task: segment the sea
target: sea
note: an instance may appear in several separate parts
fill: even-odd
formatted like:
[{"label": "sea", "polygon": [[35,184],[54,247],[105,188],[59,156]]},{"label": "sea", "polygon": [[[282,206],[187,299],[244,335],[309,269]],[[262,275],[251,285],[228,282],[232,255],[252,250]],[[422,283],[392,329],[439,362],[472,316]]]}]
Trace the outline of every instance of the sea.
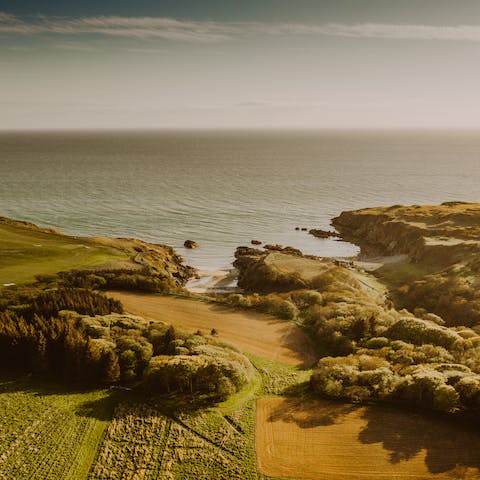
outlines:
[{"label": "sea", "polygon": [[[182,255],[187,263],[197,268],[211,270],[230,268],[236,247],[249,244],[252,239],[267,243],[293,246],[309,254],[321,256],[351,256],[357,253],[357,246],[331,239],[318,239],[295,227],[329,229],[331,219],[343,211],[374,206],[400,204],[437,204],[447,201],[480,201],[480,131],[162,131],[0,132],[0,215],[53,227],[67,234],[139,238],[147,241],[171,245]],[[189,238],[200,245],[194,250],[184,249],[183,244]]]}]

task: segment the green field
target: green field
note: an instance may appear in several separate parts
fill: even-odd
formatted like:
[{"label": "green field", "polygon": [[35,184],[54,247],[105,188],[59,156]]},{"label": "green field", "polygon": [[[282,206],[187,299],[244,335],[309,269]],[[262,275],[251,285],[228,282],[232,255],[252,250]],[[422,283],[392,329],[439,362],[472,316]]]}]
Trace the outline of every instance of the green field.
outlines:
[{"label": "green field", "polygon": [[82,392],[72,392],[63,388],[43,383],[35,383],[25,378],[17,380],[2,378],[0,382],[0,479],[76,480],[86,478],[111,415],[113,403],[108,391],[101,390]]},{"label": "green field", "polygon": [[298,275],[306,281],[310,281],[325,271],[329,269],[329,264],[318,260],[295,256],[287,255],[282,253],[274,252],[268,254],[265,258],[265,264],[280,273],[286,275]]},{"label": "green field", "polygon": [[376,270],[373,273],[390,291],[402,285],[411,283],[422,278],[427,275],[434,273],[440,270],[442,268],[436,266],[418,263],[412,263],[408,261],[390,264],[387,264]]},{"label": "green field", "polygon": [[129,259],[127,254],[118,249],[98,243],[90,239],[71,237],[53,233],[49,233],[19,225],[13,225],[0,223],[0,286],[11,283],[20,284],[35,281],[35,275],[42,274],[52,274],[65,270],[88,267],[104,264],[108,262],[125,261]]}]

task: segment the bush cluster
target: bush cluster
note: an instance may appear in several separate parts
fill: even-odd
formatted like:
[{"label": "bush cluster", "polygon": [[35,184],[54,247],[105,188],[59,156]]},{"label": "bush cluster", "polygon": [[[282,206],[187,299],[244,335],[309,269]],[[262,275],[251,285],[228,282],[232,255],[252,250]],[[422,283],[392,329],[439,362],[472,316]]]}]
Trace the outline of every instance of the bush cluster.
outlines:
[{"label": "bush cluster", "polygon": [[[472,281],[468,278],[467,271],[460,275],[452,269],[447,271],[427,276],[422,279],[401,287],[395,292],[401,306],[413,311],[416,307],[421,307],[442,317],[449,326],[472,326],[480,324],[480,291]],[[479,274],[473,273],[472,278]]]},{"label": "bush cluster", "polygon": [[180,354],[173,356],[159,356],[153,357],[145,373],[145,382],[149,389],[165,392],[178,391],[185,393],[191,393],[198,392],[214,396],[219,399],[225,399],[230,395],[238,391],[252,378],[253,368],[248,360],[243,355],[230,349],[207,343],[205,339],[195,338],[189,338],[183,345],[178,347]]},{"label": "bush cluster", "polygon": [[[310,281],[307,289],[300,289],[295,277],[289,282],[292,287],[288,292],[283,287],[290,284],[287,280],[277,281],[259,261],[257,265],[262,278],[267,278],[270,287],[279,286],[278,291],[262,295],[262,289],[256,286],[256,293],[230,295],[225,298],[228,303],[246,308],[253,308],[287,319],[295,320],[308,329],[322,357],[311,378],[312,387],[317,393],[325,396],[359,402],[366,401],[384,401],[397,402],[420,408],[447,412],[480,408],[480,301],[480,293],[472,287],[470,280],[459,276],[432,275],[405,288],[403,294],[404,305],[410,309],[398,311],[386,300],[364,285],[347,269],[332,266]],[[255,266],[249,265],[249,271],[253,271]],[[249,286],[256,285],[250,281]]]},{"label": "bush cluster", "polygon": [[464,365],[453,362],[447,351],[434,352],[436,347],[430,346],[430,363],[420,351],[418,355],[411,355],[409,359],[412,363],[407,366],[402,362],[396,363],[391,347],[373,351],[366,349],[345,357],[326,357],[320,360],[317,368],[311,378],[312,386],[316,392],[333,398],[342,398],[355,401],[387,400],[413,406],[417,408],[448,412],[471,408],[478,409],[480,405],[480,376]]}]

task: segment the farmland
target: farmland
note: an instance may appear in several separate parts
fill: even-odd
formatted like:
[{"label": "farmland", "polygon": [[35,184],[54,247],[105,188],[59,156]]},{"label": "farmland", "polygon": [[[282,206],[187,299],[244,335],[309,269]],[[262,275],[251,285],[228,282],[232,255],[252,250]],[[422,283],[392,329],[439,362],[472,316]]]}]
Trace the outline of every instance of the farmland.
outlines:
[{"label": "farmland", "polygon": [[193,402],[188,397],[158,396],[147,399],[134,392],[123,391],[114,393],[104,390],[77,392],[26,379],[18,380],[3,379],[0,392],[0,408],[3,414],[0,435],[0,479],[9,480],[24,478],[52,480],[143,479],[243,479],[260,480],[264,477],[256,471],[254,439],[255,417],[255,399],[262,395],[280,393],[289,387],[307,379],[308,372],[252,356],[251,360],[259,372],[249,386],[223,403],[213,406]]},{"label": "farmland", "polygon": [[5,480],[21,479],[56,480],[60,479],[71,480],[86,478],[109,419],[112,407],[112,403],[107,391],[102,390],[82,392],[73,392],[46,384],[33,383],[27,379],[15,380],[3,378],[0,381],[0,411],[2,411],[0,433],[0,479]]},{"label": "farmland", "polygon": [[259,480],[264,476],[257,473],[254,442],[255,416],[255,400],[260,395],[277,393],[306,379],[307,374],[294,368],[252,356],[251,360],[260,374],[245,389],[219,405],[202,408],[189,401],[183,402],[179,398],[161,397],[149,401],[127,400],[117,405],[113,419],[108,428],[94,465],[88,479],[158,479],[167,480],[182,479],[203,480],[218,479]]},{"label": "farmland", "polygon": [[166,414],[160,404],[158,407],[136,403],[123,403],[118,406],[89,478],[94,479],[159,479],[172,480],[176,478],[191,479],[229,478],[236,479],[256,478],[250,439],[251,433],[240,432],[220,414],[215,411],[203,411],[195,413],[176,413],[172,415]]},{"label": "farmland", "polygon": [[443,480],[455,478],[462,479],[478,479],[480,474],[480,436],[476,433],[438,419],[381,407],[363,407],[320,400],[306,400],[299,398],[264,398],[257,401],[256,438],[258,465],[261,472],[266,475],[311,480],[377,479],[381,480],[434,479]]},{"label": "farmland", "polygon": [[480,438],[475,433],[438,419],[380,407],[368,407],[299,398],[310,372],[250,355],[258,374],[245,389],[221,404],[206,406],[187,397],[159,396],[147,399],[133,392],[120,392],[112,396],[111,391],[73,392],[35,383],[28,379],[14,381],[6,379],[1,382],[0,407],[4,413],[1,434],[0,479],[135,479],[187,480],[228,479],[261,480],[287,478],[307,480],[370,479],[373,474],[379,479],[477,479],[480,472]]}]

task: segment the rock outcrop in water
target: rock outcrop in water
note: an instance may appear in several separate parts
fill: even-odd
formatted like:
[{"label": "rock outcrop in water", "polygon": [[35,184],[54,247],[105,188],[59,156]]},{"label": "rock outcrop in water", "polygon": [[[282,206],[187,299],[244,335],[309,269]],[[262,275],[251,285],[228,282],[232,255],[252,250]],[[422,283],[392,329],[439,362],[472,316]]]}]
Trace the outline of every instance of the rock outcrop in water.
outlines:
[{"label": "rock outcrop in water", "polygon": [[184,245],[185,248],[190,249],[194,249],[198,247],[198,243],[192,240],[185,240]]},{"label": "rock outcrop in water", "polygon": [[341,238],[339,234],[338,233],[334,231],[330,231],[319,229],[311,229],[307,232],[317,238],[323,239],[334,238]]}]

